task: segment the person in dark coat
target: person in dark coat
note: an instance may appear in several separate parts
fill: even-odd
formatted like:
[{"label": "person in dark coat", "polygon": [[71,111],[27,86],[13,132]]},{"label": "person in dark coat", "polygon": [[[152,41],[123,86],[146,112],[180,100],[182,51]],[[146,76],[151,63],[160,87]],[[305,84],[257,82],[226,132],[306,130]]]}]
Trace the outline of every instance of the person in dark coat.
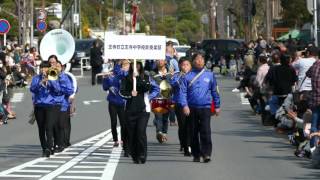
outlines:
[{"label": "person in dark coat", "polygon": [[134,90],[133,85],[133,76],[134,78],[133,64],[130,65],[129,75],[122,79],[120,86],[120,94],[126,101],[125,107],[126,123],[128,131],[129,143],[129,152],[132,158],[134,163],[138,164],[140,163],[144,164],[146,162],[147,152],[147,141],[146,130],[149,117],[149,113],[145,110],[147,105],[145,99],[145,94],[151,90],[151,85],[150,81],[149,76],[145,75],[143,67],[141,62],[137,62],[137,66],[136,87],[136,91]]},{"label": "person in dark coat", "polygon": [[[102,70],[103,61],[101,48],[98,40],[97,40],[93,43],[93,46],[90,50],[90,64],[92,68],[92,85],[95,85],[96,83],[96,76],[99,72],[100,74]],[[101,77],[99,80],[98,78],[98,83],[101,82]]]}]

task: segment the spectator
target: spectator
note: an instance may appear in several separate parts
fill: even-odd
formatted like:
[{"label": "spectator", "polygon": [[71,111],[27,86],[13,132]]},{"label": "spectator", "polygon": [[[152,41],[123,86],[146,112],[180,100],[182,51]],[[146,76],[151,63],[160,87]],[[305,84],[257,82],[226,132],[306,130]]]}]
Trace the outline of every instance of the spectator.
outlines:
[{"label": "spectator", "polygon": [[311,79],[307,77],[306,78],[306,73],[309,69],[315,62],[317,57],[318,51],[319,50],[315,47],[309,47],[307,50],[307,57],[305,58],[301,58],[296,61],[292,63],[292,65],[297,72],[298,74],[298,91],[300,92],[304,91],[311,92],[312,88],[311,83]]},{"label": "spectator", "polygon": [[[317,132],[319,131],[320,119],[320,61],[318,60],[317,60],[306,73],[307,77],[311,78],[312,92],[312,99],[311,97],[312,105],[312,114],[313,114],[312,118],[311,129],[311,133]],[[311,151],[312,152],[316,149],[315,144],[316,146],[316,139],[318,139],[314,136],[313,136],[310,143]]]},{"label": "spectator", "polygon": [[[102,71],[102,63],[103,65],[102,53],[99,41],[97,40],[93,43],[93,46],[90,50],[90,61],[92,69],[92,75],[91,84],[94,85],[96,84],[96,75]],[[98,81],[98,83],[101,82],[101,78],[99,78]]]},{"label": "spectator", "polygon": [[270,111],[273,116],[274,124],[275,125],[279,124],[278,123],[278,122],[275,118],[276,110],[280,107],[287,96],[288,94],[292,92],[292,89],[294,85],[297,80],[297,76],[295,70],[289,65],[292,58],[288,55],[282,55],[281,58],[281,65],[274,66],[274,67],[269,70],[265,78],[266,81],[272,88],[273,95],[269,101]]}]

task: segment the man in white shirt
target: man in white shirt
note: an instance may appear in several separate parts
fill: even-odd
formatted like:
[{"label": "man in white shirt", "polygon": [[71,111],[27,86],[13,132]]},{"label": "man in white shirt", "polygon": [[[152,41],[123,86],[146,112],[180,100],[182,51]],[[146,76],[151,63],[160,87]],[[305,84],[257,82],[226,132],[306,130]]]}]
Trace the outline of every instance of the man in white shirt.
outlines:
[{"label": "man in white shirt", "polygon": [[318,54],[318,50],[317,48],[312,46],[307,49],[307,57],[305,58],[301,58],[296,61],[292,63],[292,65],[297,72],[298,74],[298,83],[297,88],[300,92],[305,91],[311,91],[312,89],[311,83],[311,79],[307,77],[306,78],[306,73],[309,69],[315,62],[317,59]]}]

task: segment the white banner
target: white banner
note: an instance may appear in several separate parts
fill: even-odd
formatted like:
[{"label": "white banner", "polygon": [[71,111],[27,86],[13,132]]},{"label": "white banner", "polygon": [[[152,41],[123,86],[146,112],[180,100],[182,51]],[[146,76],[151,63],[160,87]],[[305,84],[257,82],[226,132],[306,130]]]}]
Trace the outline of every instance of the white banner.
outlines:
[{"label": "white banner", "polygon": [[133,59],[150,60],[154,60],[165,59],[166,40],[166,36],[155,36],[133,35],[110,35],[108,32],[105,37],[105,41],[104,50],[106,59]]}]

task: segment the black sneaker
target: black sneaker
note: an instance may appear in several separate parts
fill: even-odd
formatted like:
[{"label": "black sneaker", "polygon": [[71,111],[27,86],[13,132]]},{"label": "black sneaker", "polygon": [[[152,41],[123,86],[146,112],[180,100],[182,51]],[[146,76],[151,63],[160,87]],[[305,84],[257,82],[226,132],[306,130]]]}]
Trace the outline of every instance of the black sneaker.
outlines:
[{"label": "black sneaker", "polygon": [[52,152],[48,149],[45,149],[43,153],[43,157],[50,157],[51,153]]},{"label": "black sneaker", "polygon": [[200,162],[200,157],[194,157],[193,160],[193,162]]},{"label": "black sneaker", "polygon": [[119,142],[118,141],[114,141],[114,143],[113,147],[119,147]]},{"label": "black sneaker", "polygon": [[124,157],[129,157],[129,155],[127,151],[124,151]]},{"label": "black sneaker", "polygon": [[203,162],[206,163],[210,162],[211,160],[210,156],[206,156],[204,157],[203,158]]},{"label": "black sneaker", "polygon": [[133,161],[135,164],[140,164],[140,162],[138,158],[134,158]]},{"label": "black sneaker", "polygon": [[185,151],[184,154],[184,156],[189,157],[191,156],[191,153],[189,151]]},{"label": "black sneaker", "polygon": [[54,153],[59,153],[63,151],[65,149],[62,147],[58,147],[54,149]]},{"label": "black sneaker", "polygon": [[146,160],[146,157],[142,156],[141,155],[140,160],[141,164],[145,164]]}]

